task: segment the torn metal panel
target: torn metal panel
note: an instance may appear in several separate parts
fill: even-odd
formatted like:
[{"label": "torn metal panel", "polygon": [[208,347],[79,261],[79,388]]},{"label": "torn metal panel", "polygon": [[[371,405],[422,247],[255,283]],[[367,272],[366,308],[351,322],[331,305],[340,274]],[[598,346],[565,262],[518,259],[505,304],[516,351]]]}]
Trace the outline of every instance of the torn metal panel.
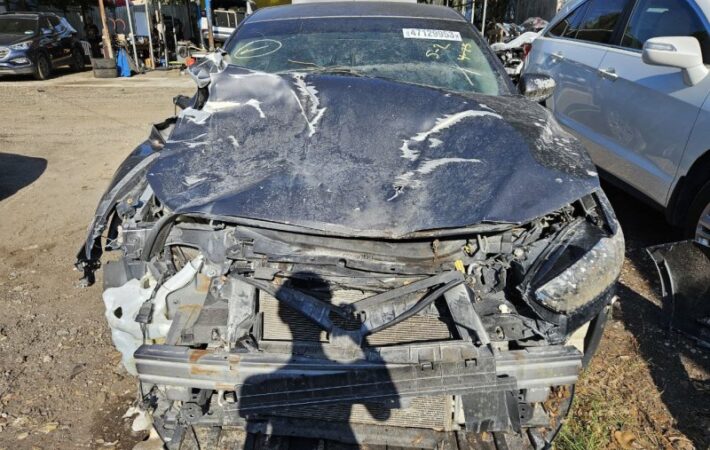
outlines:
[{"label": "torn metal panel", "polygon": [[667,319],[669,327],[685,333],[706,348],[710,348],[710,249],[693,241],[683,241],[650,247],[647,251],[653,260],[657,268],[661,282],[664,315]]}]

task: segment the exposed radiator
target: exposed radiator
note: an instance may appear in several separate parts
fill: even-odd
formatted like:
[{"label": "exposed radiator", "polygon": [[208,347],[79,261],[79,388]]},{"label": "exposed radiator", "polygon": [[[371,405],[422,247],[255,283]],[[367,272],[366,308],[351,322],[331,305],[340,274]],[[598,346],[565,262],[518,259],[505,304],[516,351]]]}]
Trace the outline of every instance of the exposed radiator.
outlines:
[{"label": "exposed radiator", "polygon": [[[327,333],[320,329],[301,314],[279,303],[274,297],[267,293],[259,292],[259,308],[263,315],[263,338],[267,340],[283,340],[288,341],[295,340],[328,342]],[[365,344],[371,346],[379,346],[452,339],[451,326],[445,319],[433,314],[420,314],[412,317],[400,323],[367,337]],[[360,291],[335,291],[333,295],[333,304],[351,303],[365,297]]]},{"label": "exposed radiator", "polygon": [[[391,409],[381,404],[333,405],[318,407],[307,407],[293,408],[280,412],[278,416],[283,416],[365,424],[420,428],[424,428],[445,431],[453,429],[453,408],[454,400],[452,396],[417,397],[403,407]],[[281,304],[272,296],[264,292],[259,292],[259,309],[263,314],[263,339],[268,340],[278,340],[285,341],[296,340],[328,342],[327,333],[321,330],[301,314]],[[415,316],[401,323],[367,337],[365,345],[376,346],[411,343],[415,342],[452,339],[449,323],[438,316],[430,314]],[[333,295],[333,303],[338,305],[355,302],[366,295],[358,291],[335,291]]]}]

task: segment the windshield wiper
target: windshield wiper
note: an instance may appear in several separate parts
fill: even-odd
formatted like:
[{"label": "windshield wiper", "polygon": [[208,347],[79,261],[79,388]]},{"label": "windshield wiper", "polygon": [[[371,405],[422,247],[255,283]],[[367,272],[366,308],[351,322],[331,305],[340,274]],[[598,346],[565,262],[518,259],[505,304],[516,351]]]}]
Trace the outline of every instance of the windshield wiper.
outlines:
[{"label": "windshield wiper", "polygon": [[[321,66],[315,63],[289,59],[288,62],[303,65],[308,67],[300,70],[305,70],[311,73],[326,73],[345,74],[360,77],[365,77],[372,78],[373,76],[357,70],[348,66]],[[291,72],[294,70],[287,70],[286,72]]]}]

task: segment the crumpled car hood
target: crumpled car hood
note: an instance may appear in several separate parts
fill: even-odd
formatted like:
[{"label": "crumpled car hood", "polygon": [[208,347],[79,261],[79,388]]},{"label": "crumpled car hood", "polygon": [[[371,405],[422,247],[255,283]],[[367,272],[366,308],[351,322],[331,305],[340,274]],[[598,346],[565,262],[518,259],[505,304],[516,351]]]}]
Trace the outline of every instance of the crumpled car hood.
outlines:
[{"label": "crumpled car hood", "polygon": [[523,223],[554,210],[599,188],[594,166],[581,145],[558,125],[547,110],[520,97],[466,96],[421,86],[341,74],[267,74],[230,67],[212,76],[209,99],[202,110],[184,109],[168,142],[149,170],[147,178],[158,198],[175,213],[193,213],[254,219],[349,235],[399,238],[418,231],[464,227],[487,222]]}]

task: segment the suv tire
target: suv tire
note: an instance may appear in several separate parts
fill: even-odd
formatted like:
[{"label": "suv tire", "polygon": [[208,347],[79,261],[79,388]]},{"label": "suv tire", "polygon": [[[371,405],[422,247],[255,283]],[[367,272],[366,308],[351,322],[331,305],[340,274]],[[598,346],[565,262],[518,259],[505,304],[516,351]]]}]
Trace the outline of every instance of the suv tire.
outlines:
[{"label": "suv tire", "polygon": [[72,58],[71,67],[73,71],[78,72],[83,71],[85,67],[85,62],[84,57],[83,50],[81,51],[76,47],[72,52]]},{"label": "suv tire", "polygon": [[706,240],[709,233],[710,235],[710,181],[708,181],[700,190],[691,204],[689,210],[687,227],[686,228],[686,235],[690,238],[694,238],[698,239],[700,236],[700,228],[703,227],[707,230],[704,234]]},{"label": "suv tire", "polygon": [[46,80],[50,78],[51,74],[51,63],[48,57],[44,54],[40,53],[37,57],[34,74],[34,78],[38,80]]}]

